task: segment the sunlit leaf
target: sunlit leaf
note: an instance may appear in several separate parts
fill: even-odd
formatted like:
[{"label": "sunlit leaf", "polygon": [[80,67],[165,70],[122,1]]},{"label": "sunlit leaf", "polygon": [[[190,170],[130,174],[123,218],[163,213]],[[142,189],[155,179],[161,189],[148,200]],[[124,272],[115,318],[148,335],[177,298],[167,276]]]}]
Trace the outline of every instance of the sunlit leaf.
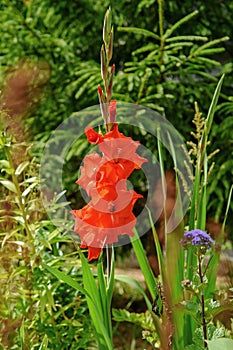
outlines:
[{"label": "sunlit leaf", "polygon": [[16,187],[14,183],[8,180],[0,180],[0,183],[5,187],[12,192],[17,193],[17,191]]},{"label": "sunlit leaf", "polygon": [[232,350],[233,348],[233,341],[232,339],[224,338],[219,338],[221,339],[210,340],[212,341],[207,341],[208,345],[208,349],[211,350]]},{"label": "sunlit leaf", "polygon": [[15,171],[15,175],[20,175],[27,167],[30,163],[28,162],[30,161],[25,161],[20,164],[19,165]]}]

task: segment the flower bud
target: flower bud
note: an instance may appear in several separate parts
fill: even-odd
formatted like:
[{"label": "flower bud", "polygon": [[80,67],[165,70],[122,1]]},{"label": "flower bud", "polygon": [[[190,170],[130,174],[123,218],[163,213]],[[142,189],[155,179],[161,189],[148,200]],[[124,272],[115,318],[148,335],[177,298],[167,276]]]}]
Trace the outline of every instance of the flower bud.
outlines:
[{"label": "flower bud", "polygon": [[111,30],[111,24],[112,20],[111,15],[111,9],[109,8],[106,12],[104,21],[103,32],[103,39],[105,43],[106,47],[109,43],[109,38]]},{"label": "flower bud", "polygon": [[107,61],[105,49],[104,44],[103,44],[101,48],[101,52],[100,56],[101,60],[101,75],[103,80],[106,80],[107,74]]}]

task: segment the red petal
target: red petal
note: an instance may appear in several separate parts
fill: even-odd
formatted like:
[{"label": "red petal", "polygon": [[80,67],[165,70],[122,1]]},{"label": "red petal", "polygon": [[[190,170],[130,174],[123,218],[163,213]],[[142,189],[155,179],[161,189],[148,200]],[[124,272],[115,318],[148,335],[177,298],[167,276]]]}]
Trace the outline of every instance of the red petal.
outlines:
[{"label": "red petal", "polygon": [[93,128],[89,127],[88,126],[85,130],[85,133],[88,140],[91,144],[97,144],[102,141],[103,137],[102,135],[96,132]]},{"label": "red petal", "polygon": [[102,250],[102,248],[98,248],[90,246],[88,248],[88,260],[90,261],[94,259],[97,259],[99,256]]}]

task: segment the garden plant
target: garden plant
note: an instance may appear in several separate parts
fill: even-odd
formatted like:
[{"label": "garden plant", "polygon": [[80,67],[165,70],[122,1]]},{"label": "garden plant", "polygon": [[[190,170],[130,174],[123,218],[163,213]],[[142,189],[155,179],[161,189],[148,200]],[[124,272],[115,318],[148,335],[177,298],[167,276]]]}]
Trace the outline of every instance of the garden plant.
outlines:
[{"label": "garden plant", "polygon": [[[226,93],[231,84],[232,63],[225,62],[223,70],[217,56],[225,50],[221,45],[229,40],[227,36],[209,39],[204,34],[182,34],[183,26],[188,25],[198,13],[196,9],[171,23],[168,15],[173,8],[172,2],[154,1],[139,1],[135,13],[149,15],[141,28],[132,25],[123,9],[126,2],[120,0],[118,9],[107,8],[99,0],[95,4],[63,1],[55,5],[47,0],[11,1],[3,0],[0,9],[3,20],[0,26],[3,33],[0,45],[3,52],[0,133],[0,263],[0,348],[5,349],[122,349],[201,350],[232,349],[233,342],[232,265],[232,144],[232,97]],[[119,285],[137,291],[144,309],[139,312],[131,307],[117,307],[114,297]],[[116,266],[120,259],[129,259],[134,255],[144,280],[143,285],[128,274],[116,274]],[[94,34],[92,20],[101,31],[103,17],[102,37],[99,41],[100,55],[93,58],[90,46],[99,39]],[[230,252],[227,256],[228,272],[223,285],[217,282],[224,252]],[[147,242],[154,247],[153,261],[157,262],[157,272],[147,255]],[[166,175],[172,173],[173,200],[169,202],[170,185]],[[81,40],[76,34],[76,20],[80,22],[83,32]],[[87,22],[79,20],[72,14],[75,10],[86,16]],[[129,337],[120,324],[131,325],[132,333]],[[139,47],[132,45],[133,35],[144,43]],[[158,19],[155,26],[150,25],[150,12]],[[7,50],[7,41],[15,41],[15,49]],[[17,37],[10,28],[11,22],[18,26]],[[96,11],[98,16],[90,21],[89,11]],[[121,41],[125,41],[125,52],[120,56]],[[120,25],[115,29],[116,19]],[[210,217],[215,223],[211,227]]]}]

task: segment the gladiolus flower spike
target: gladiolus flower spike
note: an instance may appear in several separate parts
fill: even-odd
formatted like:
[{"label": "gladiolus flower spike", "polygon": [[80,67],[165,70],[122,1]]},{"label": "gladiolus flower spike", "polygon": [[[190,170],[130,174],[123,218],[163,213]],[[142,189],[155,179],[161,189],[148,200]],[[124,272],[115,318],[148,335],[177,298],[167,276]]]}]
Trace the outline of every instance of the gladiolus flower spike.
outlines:
[{"label": "gladiolus flower spike", "polygon": [[[103,247],[113,243],[118,242],[120,235],[126,235],[133,237],[133,229],[136,223],[136,218],[133,213],[133,208],[136,200],[143,197],[134,191],[127,189],[127,179],[135,169],[140,169],[143,163],[147,161],[145,158],[139,156],[136,151],[140,143],[125,135],[119,132],[117,124],[113,124],[112,130],[103,135],[98,133],[89,126],[85,131],[88,141],[93,144],[97,144],[101,153],[94,152],[86,156],[81,167],[81,174],[76,183],[85,190],[90,199],[89,203],[81,209],[71,211],[75,218],[75,224],[74,231],[79,235],[81,242],[81,248],[88,248],[88,260],[97,259],[101,252]],[[110,113],[115,113],[114,109],[116,102],[112,101],[110,105]],[[115,114],[112,118],[114,120]]]}]

